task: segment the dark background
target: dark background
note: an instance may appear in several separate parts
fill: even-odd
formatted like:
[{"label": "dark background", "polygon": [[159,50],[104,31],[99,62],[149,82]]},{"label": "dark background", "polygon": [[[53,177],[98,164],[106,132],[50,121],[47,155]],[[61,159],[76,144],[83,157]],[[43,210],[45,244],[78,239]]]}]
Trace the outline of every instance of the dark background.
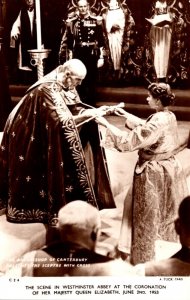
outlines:
[{"label": "dark background", "polygon": [[[48,72],[59,64],[58,56],[61,38],[61,31],[63,24],[63,20],[67,18],[68,7],[72,6],[75,0],[41,0],[41,9],[42,31],[42,37],[45,47],[52,50],[48,58],[46,72]],[[141,67],[143,61],[138,59],[135,61],[137,47],[144,47],[144,41],[147,34],[147,22],[144,17],[150,17],[151,6],[154,0],[121,0],[126,3],[131,11],[136,24],[135,29],[136,33],[135,38],[135,46],[133,49],[132,57],[134,58],[134,66],[139,65],[140,74],[139,77],[139,83],[144,83],[140,79],[144,76]],[[17,55],[15,51],[9,47],[10,41],[10,32],[12,25],[18,14],[22,4],[22,0],[2,0],[3,7],[4,35],[5,61],[8,71],[15,63]],[[188,0],[179,0],[184,5],[182,10],[186,23],[186,35],[187,33],[186,46],[187,60],[186,65],[190,65],[190,14],[190,4]],[[107,0],[90,0],[93,5],[98,9],[103,2],[105,5]],[[129,80],[133,84],[134,78],[137,84],[138,80],[136,70],[134,70],[133,74]],[[187,71],[188,77],[185,81],[185,86],[189,85],[190,71],[189,66]],[[182,81],[179,77],[177,82],[175,77],[173,81],[178,83]],[[181,71],[176,70],[176,74]],[[175,2],[178,3],[178,0]]]}]

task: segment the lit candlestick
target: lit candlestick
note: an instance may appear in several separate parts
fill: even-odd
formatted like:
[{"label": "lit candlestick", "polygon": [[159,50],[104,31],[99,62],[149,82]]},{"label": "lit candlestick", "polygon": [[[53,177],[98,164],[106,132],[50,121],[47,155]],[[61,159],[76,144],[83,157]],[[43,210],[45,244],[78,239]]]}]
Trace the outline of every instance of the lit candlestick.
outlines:
[{"label": "lit candlestick", "polygon": [[41,19],[40,4],[40,0],[35,0],[35,4],[36,16],[36,20],[37,36],[37,49],[40,50],[41,50],[42,46],[41,30]]}]

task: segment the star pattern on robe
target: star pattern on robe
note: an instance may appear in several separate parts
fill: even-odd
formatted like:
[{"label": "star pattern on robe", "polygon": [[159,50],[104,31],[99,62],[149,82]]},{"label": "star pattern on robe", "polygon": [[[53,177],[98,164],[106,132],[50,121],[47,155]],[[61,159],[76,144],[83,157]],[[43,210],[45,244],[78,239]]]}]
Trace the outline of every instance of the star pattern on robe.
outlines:
[{"label": "star pattern on robe", "polygon": [[65,191],[66,189],[66,192],[70,192],[70,194],[73,190],[73,186],[69,185],[71,186],[66,187]]},{"label": "star pattern on robe", "polygon": [[29,176],[27,176],[26,179],[27,182],[30,182],[32,178]]},{"label": "star pattern on robe", "polygon": [[42,190],[39,192],[41,197],[44,198],[45,198],[45,192],[46,191]]},{"label": "star pattern on robe", "polygon": [[19,159],[20,161],[24,161],[24,157],[21,155],[20,154]]}]

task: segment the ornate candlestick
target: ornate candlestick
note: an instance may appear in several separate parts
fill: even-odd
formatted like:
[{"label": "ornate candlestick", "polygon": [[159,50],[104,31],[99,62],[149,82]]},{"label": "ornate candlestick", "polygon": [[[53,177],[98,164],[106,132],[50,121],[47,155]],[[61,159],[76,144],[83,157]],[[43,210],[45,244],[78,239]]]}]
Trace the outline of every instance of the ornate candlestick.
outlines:
[{"label": "ornate candlestick", "polygon": [[51,51],[50,49],[32,49],[27,51],[29,52],[31,57],[31,61],[30,62],[32,66],[37,66],[37,72],[38,80],[44,76],[44,59],[46,59]]},{"label": "ornate candlestick", "polygon": [[37,37],[37,49],[32,49],[27,51],[29,52],[31,57],[31,61],[30,62],[32,66],[37,66],[37,72],[38,80],[44,76],[44,59],[48,57],[48,56],[51,51],[50,49],[43,49],[42,45],[41,28],[41,17],[40,4],[40,0],[35,0],[36,21]]}]

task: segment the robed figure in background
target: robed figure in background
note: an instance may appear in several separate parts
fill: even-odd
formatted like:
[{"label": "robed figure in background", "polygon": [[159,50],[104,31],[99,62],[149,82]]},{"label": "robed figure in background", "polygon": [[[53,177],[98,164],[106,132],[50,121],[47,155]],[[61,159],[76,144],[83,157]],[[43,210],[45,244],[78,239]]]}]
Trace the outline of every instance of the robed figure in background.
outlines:
[{"label": "robed figure in background", "polygon": [[14,23],[13,23],[10,35],[11,40],[10,43],[11,48],[17,48],[18,46],[18,68],[21,70],[28,71],[32,71],[30,61],[31,59],[28,50],[35,49],[37,48],[36,27],[36,22],[35,1],[33,0],[24,0],[23,2],[23,6],[22,6],[18,15]]},{"label": "robed figure in background", "polygon": [[159,0],[152,3],[149,16],[147,14],[146,23],[147,34],[145,34],[145,77],[150,81],[156,80],[162,82],[176,82],[178,79],[183,81],[188,78],[187,72],[188,68],[187,47],[187,24],[185,16],[185,12],[184,1],[168,0]]},{"label": "robed figure in background", "polygon": [[107,64],[105,64],[105,69],[106,67],[109,71],[108,77],[109,76],[113,77],[114,80],[118,80],[120,78],[125,78],[125,73],[128,69],[128,62],[130,51],[131,41],[133,37],[135,23],[130,10],[127,5],[119,0],[109,0],[106,6],[102,1],[103,7],[101,13],[103,20],[104,31],[105,43],[105,51],[107,60]]}]

